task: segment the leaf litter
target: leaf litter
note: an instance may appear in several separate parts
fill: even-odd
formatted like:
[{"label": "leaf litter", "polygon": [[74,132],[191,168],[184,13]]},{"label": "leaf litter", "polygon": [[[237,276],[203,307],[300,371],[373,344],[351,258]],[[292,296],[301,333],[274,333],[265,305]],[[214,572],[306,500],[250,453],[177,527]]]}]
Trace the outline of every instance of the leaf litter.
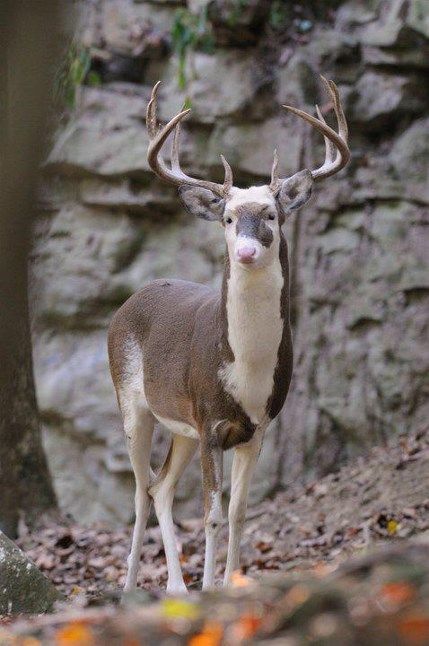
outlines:
[{"label": "leaf litter", "polygon": [[[184,643],[196,646],[213,646],[217,644],[262,643],[283,635],[286,645],[320,643],[354,643],[357,634],[361,643],[429,644],[429,443],[427,433],[421,432],[391,446],[374,448],[370,455],[345,466],[338,472],[313,483],[298,485],[251,509],[243,541],[242,571],[235,573],[232,589],[203,594],[197,592],[203,569],[204,537],[203,525],[200,518],[177,522],[177,536],[182,568],[191,593],[187,599],[167,599],[163,592],[167,575],[165,556],[158,527],[148,527],[143,545],[138,592],[130,595],[120,610],[116,609],[125,575],[131,528],[113,528],[100,523],[85,527],[75,523],[47,521],[34,531],[23,531],[18,543],[38,566],[71,601],[52,616],[27,621],[8,624],[8,635],[14,638],[20,635],[47,643],[77,644],[122,643],[133,644]],[[227,542],[227,530],[224,526],[221,537],[217,579],[222,578]],[[81,641],[69,636],[83,634]],[[380,641],[371,641],[376,633]]]}]

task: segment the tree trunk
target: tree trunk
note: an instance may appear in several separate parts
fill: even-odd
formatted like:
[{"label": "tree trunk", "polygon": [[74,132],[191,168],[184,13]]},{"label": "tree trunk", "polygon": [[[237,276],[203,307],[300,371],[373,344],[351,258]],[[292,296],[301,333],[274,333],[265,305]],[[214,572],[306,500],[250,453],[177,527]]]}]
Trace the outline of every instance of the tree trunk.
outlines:
[{"label": "tree trunk", "polygon": [[58,4],[56,0],[46,0],[42,3],[27,3],[22,0],[8,0],[1,5],[0,64],[0,126],[1,138],[0,199],[0,483],[0,529],[11,536],[15,535],[20,511],[30,519],[42,511],[54,507],[56,502],[42,446],[34,386],[27,294],[28,289],[27,263],[32,223],[35,217],[35,190],[38,166],[41,160],[46,112],[50,93],[58,22]]}]

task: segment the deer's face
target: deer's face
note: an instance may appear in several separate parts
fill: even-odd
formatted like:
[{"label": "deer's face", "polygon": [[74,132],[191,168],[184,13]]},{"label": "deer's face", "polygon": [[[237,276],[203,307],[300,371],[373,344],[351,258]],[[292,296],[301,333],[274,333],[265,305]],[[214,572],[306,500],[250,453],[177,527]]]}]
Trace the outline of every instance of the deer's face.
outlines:
[{"label": "deer's face", "polygon": [[268,185],[244,189],[232,187],[227,197],[222,199],[207,189],[198,187],[184,186],[179,189],[179,193],[187,209],[193,214],[208,220],[218,220],[224,228],[230,262],[250,270],[271,264],[278,258],[281,229],[287,213],[303,205],[311,195],[313,180],[309,171],[302,171],[282,183],[278,191],[274,192]]},{"label": "deer's face", "polygon": [[278,255],[278,249],[280,234],[280,226],[284,219],[278,209],[274,196],[266,186],[243,189],[233,188],[230,197],[226,201],[225,207],[222,219],[230,262],[238,264],[250,269],[270,264]]}]

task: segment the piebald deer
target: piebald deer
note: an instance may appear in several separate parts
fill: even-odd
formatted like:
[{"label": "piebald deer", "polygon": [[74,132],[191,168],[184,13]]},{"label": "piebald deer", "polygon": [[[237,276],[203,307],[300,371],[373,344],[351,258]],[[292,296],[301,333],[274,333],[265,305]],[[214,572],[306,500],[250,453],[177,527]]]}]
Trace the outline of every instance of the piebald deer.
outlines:
[{"label": "piebald deer", "polygon": [[[200,443],[206,538],[203,589],[214,586],[217,531],[222,521],[221,495],[223,451],[234,447],[231,493],[228,513],[229,541],[224,580],[227,584],[233,571],[239,568],[239,547],[246,513],[248,490],[267,425],[278,415],[285,401],[292,373],[292,343],[289,319],[289,279],[287,243],[281,228],[287,215],[307,202],[315,182],[331,176],[345,166],[350,156],[347,143],[348,129],[336,86],[321,77],[332,101],[338,125],[338,132],[327,125],[318,107],[316,118],[294,107],[283,107],[311,124],[325,137],[325,159],[323,165],[312,171],[305,169],[288,178],[279,178],[277,154],[275,150],[270,185],[234,188],[231,168],[222,156],[225,174],[223,185],[194,178],[183,173],[179,161],[179,130],[181,122],[191,110],[183,110],[161,129],[158,125],[156,111],[159,82],[154,88],[147,109],[146,121],[149,134],[148,163],[158,177],[178,187],[180,197],[190,214],[220,223],[225,232],[226,250],[222,290],[182,280],[154,280],[128,299],[115,315],[109,330],[109,352],[111,371],[123,420],[130,457],[136,480],[135,509],[136,515],[125,590],[136,587],[143,537],[152,498],[162,534],[168,570],[167,593],[186,592],[177,551],[172,514],[172,504],[177,483]],[[170,450],[162,467],[156,475],[150,468],[151,444],[154,424],[157,420],[172,433]],[[161,150],[167,138],[174,131],[170,169],[163,160]]]}]

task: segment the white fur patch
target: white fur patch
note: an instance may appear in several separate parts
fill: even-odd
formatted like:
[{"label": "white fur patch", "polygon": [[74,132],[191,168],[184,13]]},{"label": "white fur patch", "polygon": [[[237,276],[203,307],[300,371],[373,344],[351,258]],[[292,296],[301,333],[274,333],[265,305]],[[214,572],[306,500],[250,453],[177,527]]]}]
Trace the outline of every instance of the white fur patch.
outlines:
[{"label": "white fur patch", "polygon": [[275,199],[269,187],[265,185],[266,186],[256,186],[243,189],[235,187],[231,189],[230,197],[228,197],[227,205],[228,209],[234,210],[239,205],[252,202],[256,202],[262,206],[266,204],[275,206]]},{"label": "white fur patch", "polygon": [[132,419],[136,410],[143,409],[150,410],[159,422],[170,432],[199,440],[199,434],[194,428],[187,424],[158,416],[150,407],[147,400],[144,388],[143,355],[142,351],[136,340],[129,338],[126,345],[127,365],[127,370],[123,378],[119,395],[121,408],[124,413],[128,413],[128,418]]},{"label": "white fur patch", "polygon": [[274,374],[278,359],[278,351],[283,331],[283,321],[281,317],[280,302],[284,279],[278,255],[279,240],[275,239],[271,246],[276,259],[267,266],[259,269],[248,270],[237,263],[231,263],[227,297],[228,339],[235,358],[233,362],[222,366],[219,373],[227,391],[242,407],[253,423],[260,424],[266,418],[266,404],[273,390]]},{"label": "white fur patch", "polygon": [[158,415],[152,411],[153,414],[160,423],[168,430],[173,433],[187,437],[199,440],[200,437],[196,429],[189,425],[185,423],[162,417]]},{"label": "white fur patch", "polygon": [[130,337],[126,340],[125,349],[125,353],[127,358],[126,371],[122,378],[118,395],[121,409],[124,414],[134,416],[137,411],[141,409],[148,409],[148,404],[144,390],[143,365],[143,359],[140,346],[134,338]]}]

